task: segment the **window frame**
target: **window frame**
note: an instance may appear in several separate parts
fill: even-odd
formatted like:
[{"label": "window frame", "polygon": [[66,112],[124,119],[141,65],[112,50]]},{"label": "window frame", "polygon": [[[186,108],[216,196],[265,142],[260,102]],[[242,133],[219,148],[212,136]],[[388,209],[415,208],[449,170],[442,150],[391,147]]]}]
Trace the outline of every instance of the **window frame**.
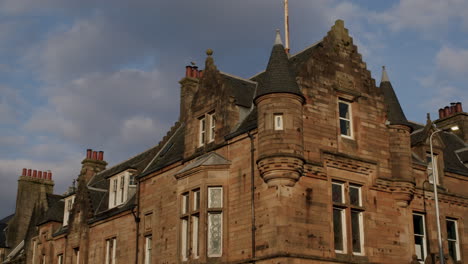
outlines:
[{"label": "window frame", "polygon": [[[344,137],[350,139],[354,139],[353,122],[353,114],[352,116],[353,111],[352,106],[352,102],[341,98],[338,98],[338,121],[339,133],[341,137]],[[341,117],[340,108],[340,104],[346,104],[348,107],[348,114],[349,118]],[[341,121],[342,120],[349,123],[349,135],[345,134],[342,134]]]},{"label": "window frame", "polygon": [[[152,235],[149,235],[145,236],[145,243],[144,260],[144,264],[151,264],[152,258],[152,247],[153,249]],[[149,248],[148,246],[149,244]]]},{"label": "window frame", "polygon": [[[342,249],[334,249],[335,253],[344,254],[350,254],[360,256],[365,256],[364,215],[365,210],[363,206],[363,193],[362,191],[363,185],[339,180],[332,180],[332,198],[331,196],[332,204],[332,211],[333,239],[335,244],[336,242],[334,221],[335,215],[335,210],[339,210],[341,214],[341,231]],[[355,245],[353,239],[355,230],[353,230],[353,213],[358,213],[358,220],[357,227],[359,228],[358,233],[360,251],[354,251],[354,247]],[[358,199],[359,204],[351,204],[351,193],[350,191],[352,188],[357,189]],[[335,192],[334,186],[340,186],[340,201],[335,200],[334,190]]]},{"label": "window frame", "polygon": [[63,264],[63,253],[61,253],[57,255],[57,264]]},{"label": "window frame", "polygon": [[[432,162],[432,157],[430,152],[426,152],[426,157],[428,176],[428,180],[430,184],[433,184],[434,182],[434,177],[437,185],[440,185],[439,168],[439,157],[437,153],[433,153],[435,168],[435,172],[433,171]],[[432,172],[432,175],[430,173],[428,172]],[[434,176],[435,174],[435,178]]]},{"label": "window frame", "polygon": [[[428,256],[427,239],[427,234],[426,225],[425,214],[417,212],[413,212],[412,214],[413,218],[413,237],[415,250],[415,254],[418,258],[416,247],[416,236],[421,237],[422,237],[422,243],[423,241],[422,250],[422,254],[421,259],[417,259],[420,263],[424,263],[425,258]],[[422,226],[423,234],[416,234],[415,232],[415,228],[414,224],[415,220],[415,216],[417,216],[421,217],[422,221]]]},{"label": "window frame", "polygon": [[[112,237],[105,240],[106,243],[105,264],[116,264],[116,257],[117,237]],[[112,253],[111,251],[112,249]]]},{"label": "window frame", "polygon": [[203,116],[199,117],[198,120],[198,127],[199,125],[198,134],[198,140],[199,138],[198,146],[201,147],[205,145],[206,137],[206,118],[204,114]]},{"label": "window frame", "polygon": [[70,218],[71,211],[72,211],[75,200],[75,195],[71,195],[71,196],[65,198],[64,201],[64,211],[63,226],[67,226],[69,222]]},{"label": "window frame", "polygon": [[274,129],[276,131],[280,131],[284,130],[284,117],[283,113],[276,113],[273,115],[273,119]]},{"label": "window frame", "polygon": [[[460,242],[460,238],[458,230],[458,219],[450,218],[446,218],[446,223],[447,241],[447,245],[449,252],[448,254],[452,257],[453,261],[460,261],[461,259]],[[455,239],[451,238],[449,238],[449,232],[447,222],[453,222],[454,224],[454,229]],[[455,252],[455,259],[453,259],[453,257],[450,252],[450,242],[455,242],[455,248],[454,246]]]},{"label": "window frame", "polygon": [[214,141],[215,140],[216,130],[216,117],[215,112],[212,112],[208,114],[209,118],[209,134],[208,143],[210,143]]}]

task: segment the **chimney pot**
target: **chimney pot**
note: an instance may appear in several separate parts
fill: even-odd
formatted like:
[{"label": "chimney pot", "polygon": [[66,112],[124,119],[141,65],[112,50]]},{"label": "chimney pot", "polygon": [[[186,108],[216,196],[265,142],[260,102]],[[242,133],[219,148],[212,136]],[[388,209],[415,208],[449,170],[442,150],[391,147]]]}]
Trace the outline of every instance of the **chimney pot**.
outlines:
[{"label": "chimney pot", "polygon": [[33,178],[37,178],[37,170],[33,170]]},{"label": "chimney pot", "polygon": [[456,112],[458,113],[459,112],[463,112],[462,105],[462,103],[461,102],[457,102],[455,106],[456,108]]},{"label": "chimney pot", "polygon": [[92,149],[87,149],[87,153],[86,157],[87,159],[91,159],[91,157]]},{"label": "chimney pot", "polygon": [[448,106],[447,105],[444,109],[445,114],[443,115],[446,117],[448,117],[450,114],[450,107]]},{"label": "chimney pot", "polygon": [[93,160],[97,160],[97,151],[93,151],[92,154],[92,158]]},{"label": "chimney pot", "polygon": [[441,119],[445,117],[444,114],[444,110],[445,109],[441,108],[439,110],[439,119]]},{"label": "chimney pot", "polygon": [[455,107],[456,103],[452,103],[454,102],[450,103],[450,110],[451,114],[457,113],[456,112],[456,105]]},{"label": "chimney pot", "polygon": [[104,156],[104,152],[103,151],[99,151],[98,154],[98,160],[102,161]]},{"label": "chimney pot", "polygon": [[190,77],[191,73],[191,66],[186,66],[186,70],[185,77]]},{"label": "chimney pot", "polygon": [[31,177],[32,175],[32,170],[30,169],[28,169],[27,176]]},{"label": "chimney pot", "polygon": [[47,178],[48,180],[52,180],[52,172],[49,170],[47,173]]},{"label": "chimney pot", "polygon": [[199,67],[195,66],[193,68],[193,78],[199,78],[199,73],[198,68]]},{"label": "chimney pot", "polygon": [[42,179],[42,171],[38,171],[38,178],[41,179]]},{"label": "chimney pot", "polygon": [[199,77],[202,78],[203,76],[203,70],[200,70],[199,73]]},{"label": "chimney pot", "polygon": [[25,168],[23,168],[22,173],[21,177],[22,176],[26,176],[27,174],[27,169]]}]

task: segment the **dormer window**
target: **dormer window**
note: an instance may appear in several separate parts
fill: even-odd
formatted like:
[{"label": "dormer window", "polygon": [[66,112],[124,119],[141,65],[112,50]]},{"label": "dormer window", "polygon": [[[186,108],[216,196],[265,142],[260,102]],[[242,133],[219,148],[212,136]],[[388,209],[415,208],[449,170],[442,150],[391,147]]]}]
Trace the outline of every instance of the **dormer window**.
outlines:
[{"label": "dormer window", "polygon": [[63,226],[67,226],[69,221],[70,212],[72,211],[74,202],[75,200],[75,195],[71,195],[71,196],[66,197],[64,201],[65,205],[64,211]]},{"label": "dormer window", "polygon": [[345,137],[352,138],[353,136],[352,131],[351,104],[348,102],[343,100],[339,100],[338,104],[339,106],[339,118],[340,134]]},{"label": "dormer window", "polygon": [[206,121],[205,116],[199,118],[199,146],[203,146],[205,144],[206,130]]},{"label": "dormer window", "polygon": [[125,203],[128,199],[134,193],[136,186],[134,175],[131,174],[132,172],[128,170],[113,176],[109,178],[110,183],[109,188],[109,208],[115,207]]},{"label": "dormer window", "polygon": [[274,114],[274,130],[281,130],[285,129],[283,127],[283,114]]},{"label": "dormer window", "polygon": [[[432,160],[431,153],[426,153],[426,158],[428,175],[428,179],[431,184],[435,183],[434,182],[434,175],[435,177],[437,186],[440,183],[438,175],[438,158],[437,154],[434,154],[433,156],[434,160]],[[435,171],[433,171],[433,161],[434,163]]]},{"label": "dormer window", "polygon": [[214,112],[213,112],[209,114],[210,127],[209,142],[210,142],[214,141],[215,137],[216,121],[216,117]]}]

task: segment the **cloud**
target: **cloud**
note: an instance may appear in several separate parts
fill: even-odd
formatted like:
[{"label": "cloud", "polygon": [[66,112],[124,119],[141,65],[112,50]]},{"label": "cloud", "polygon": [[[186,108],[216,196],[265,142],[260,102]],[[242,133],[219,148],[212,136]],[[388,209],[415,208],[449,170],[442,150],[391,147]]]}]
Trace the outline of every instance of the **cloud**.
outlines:
[{"label": "cloud", "polygon": [[445,46],[443,46],[437,54],[436,59],[437,67],[442,71],[452,76],[466,77],[468,73],[468,49],[464,49],[452,48]]},{"label": "cloud", "polygon": [[437,31],[444,28],[447,28],[452,21],[456,22],[461,21],[463,27],[468,27],[468,2],[461,0],[447,0],[443,1],[437,0],[401,0],[400,2],[389,9],[383,12],[373,15],[374,20],[382,23],[389,24],[390,29],[394,31],[398,31],[410,29],[413,30],[422,30],[426,33]]}]

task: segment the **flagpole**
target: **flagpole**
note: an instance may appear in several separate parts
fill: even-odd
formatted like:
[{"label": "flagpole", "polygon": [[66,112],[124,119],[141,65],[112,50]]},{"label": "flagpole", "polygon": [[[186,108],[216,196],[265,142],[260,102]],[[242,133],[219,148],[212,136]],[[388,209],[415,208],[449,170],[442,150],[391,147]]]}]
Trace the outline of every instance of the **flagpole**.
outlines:
[{"label": "flagpole", "polygon": [[290,47],[289,46],[289,17],[288,12],[289,14],[288,4],[288,0],[284,0],[284,13],[285,31],[285,49],[288,54],[289,54]]}]

